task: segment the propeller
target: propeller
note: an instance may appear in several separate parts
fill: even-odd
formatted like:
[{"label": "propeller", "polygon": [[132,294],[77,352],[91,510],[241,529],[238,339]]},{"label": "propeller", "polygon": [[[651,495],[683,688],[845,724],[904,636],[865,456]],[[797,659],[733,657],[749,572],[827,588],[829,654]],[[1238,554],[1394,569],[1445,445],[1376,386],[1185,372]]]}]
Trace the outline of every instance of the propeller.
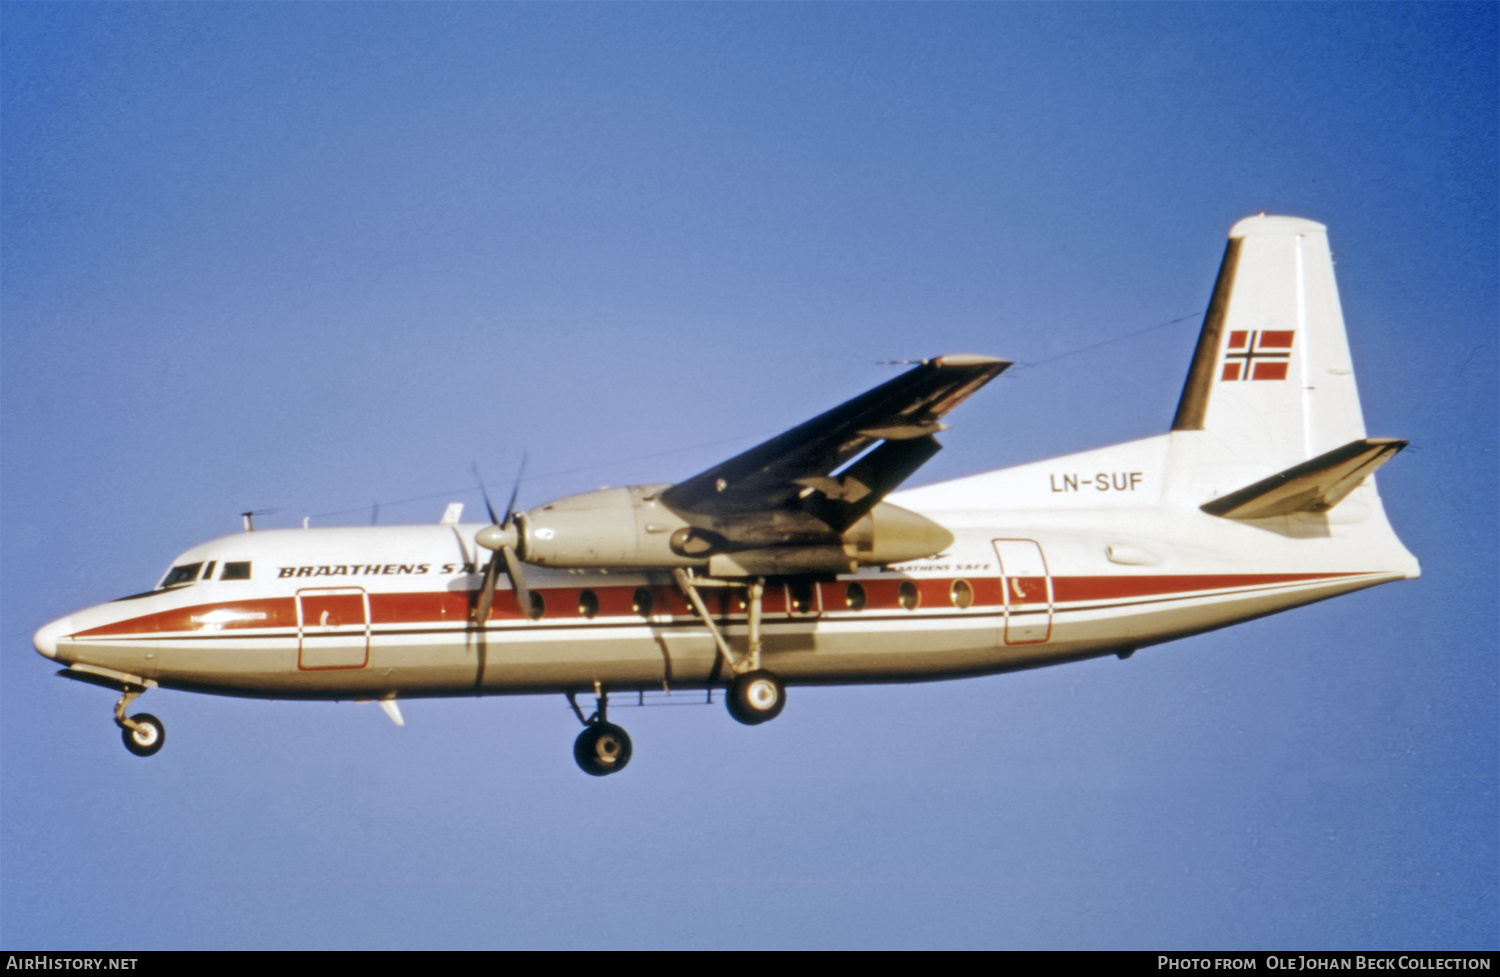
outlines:
[{"label": "propeller", "polygon": [[496,553],[487,564],[479,598],[474,609],[474,624],[482,626],[487,619],[492,605],[499,571],[502,563],[520,607],[525,612],[531,607],[531,593],[525,582],[519,558],[516,553],[520,535],[515,516],[515,507],[527,460],[524,454],[515,484],[503,520],[497,517],[475,464],[474,471],[491,523],[476,534],[475,544]]}]

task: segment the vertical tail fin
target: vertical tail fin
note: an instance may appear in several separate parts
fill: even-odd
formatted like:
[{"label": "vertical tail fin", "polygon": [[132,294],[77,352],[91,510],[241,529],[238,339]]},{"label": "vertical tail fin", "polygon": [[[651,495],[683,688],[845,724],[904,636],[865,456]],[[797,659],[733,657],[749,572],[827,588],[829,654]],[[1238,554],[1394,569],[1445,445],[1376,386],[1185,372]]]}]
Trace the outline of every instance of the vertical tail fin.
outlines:
[{"label": "vertical tail fin", "polygon": [[1262,215],[1243,219],[1234,226],[1173,425],[1173,431],[1204,431],[1228,454],[1252,468],[1272,473],[1366,437],[1325,228],[1312,220]]}]

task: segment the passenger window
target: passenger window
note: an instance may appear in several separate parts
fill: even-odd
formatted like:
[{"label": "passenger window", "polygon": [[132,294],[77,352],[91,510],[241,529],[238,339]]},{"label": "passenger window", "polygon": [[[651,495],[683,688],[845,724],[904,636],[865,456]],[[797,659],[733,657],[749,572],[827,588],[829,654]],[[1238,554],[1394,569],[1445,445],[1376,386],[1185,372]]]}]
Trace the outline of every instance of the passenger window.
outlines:
[{"label": "passenger window", "polygon": [[541,593],[537,591],[530,591],[530,605],[527,611],[527,616],[534,620],[540,620],[545,614],[546,610],[545,605],[545,601]]},{"label": "passenger window", "polygon": [[230,562],[225,564],[220,580],[246,580],[251,578],[251,562]]}]

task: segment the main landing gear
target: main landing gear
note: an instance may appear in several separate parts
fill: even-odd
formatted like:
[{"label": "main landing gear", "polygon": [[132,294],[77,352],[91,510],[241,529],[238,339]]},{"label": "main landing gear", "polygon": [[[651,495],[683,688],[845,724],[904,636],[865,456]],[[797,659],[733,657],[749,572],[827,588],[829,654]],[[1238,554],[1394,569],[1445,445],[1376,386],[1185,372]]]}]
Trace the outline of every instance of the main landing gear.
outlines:
[{"label": "main landing gear", "polygon": [[[775,719],[784,708],[786,696],[784,683],[773,673],[761,667],[761,622],[765,584],[761,577],[745,582],[695,578],[690,571],[676,568],[673,572],[679,588],[712,634],[721,656],[733,676],[726,699],[727,708],[733,718],[746,725],[757,725]],[[746,653],[736,656],[717,625],[698,591],[701,586],[728,587],[745,587],[748,632]]]},{"label": "main landing gear", "polygon": [[134,755],[143,757],[152,756],[162,748],[165,742],[164,724],[152,714],[140,713],[128,718],[125,713],[130,703],[146,690],[135,688],[127,688],[116,703],[114,720],[121,727],[124,746]]},{"label": "main landing gear", "polygon": [[575,741],[574,748],[575,760],[583,771],[593,776],[604,776],[624,770],[632,755],[632,744],[626,730],[607,721],[607,694],[596,682],[596,708],[593,714],[585,718],[572,692],[567,693],[568,701],[585,728]]},{"label": "main landing gear", "polygon": [[758,670],[736,677],[730,686],[726,701],[728,710],[733,718],[746,725],[756,725],[770,721],[779,715],[785,704],[785,691],[783,683],[773,674],[764,670]]}]

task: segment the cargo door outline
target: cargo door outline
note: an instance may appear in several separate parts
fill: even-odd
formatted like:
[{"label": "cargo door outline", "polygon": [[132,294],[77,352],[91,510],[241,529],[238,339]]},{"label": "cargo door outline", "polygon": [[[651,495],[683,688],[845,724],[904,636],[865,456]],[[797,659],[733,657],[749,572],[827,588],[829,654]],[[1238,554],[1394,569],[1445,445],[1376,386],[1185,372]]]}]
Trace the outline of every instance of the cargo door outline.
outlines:
[{"label": "cargo door outline", "polygon": [[1037,644],[1049,642],[1054,610],[1054,591],[1052,578],[1042,549],[1037,541],[1025,539],[993,539],[993,543],[1000,565],[1005,622],[1003,638],[1005,645]]},{"label": "cargo door outline", "polygon": [[371,629],[368,593],[363,588],[353,587],[335,588],[309,588],[298,590],[296,596],[298,623],[298,669],[303,670],[318,670],[363,668],[368,664]]}]

